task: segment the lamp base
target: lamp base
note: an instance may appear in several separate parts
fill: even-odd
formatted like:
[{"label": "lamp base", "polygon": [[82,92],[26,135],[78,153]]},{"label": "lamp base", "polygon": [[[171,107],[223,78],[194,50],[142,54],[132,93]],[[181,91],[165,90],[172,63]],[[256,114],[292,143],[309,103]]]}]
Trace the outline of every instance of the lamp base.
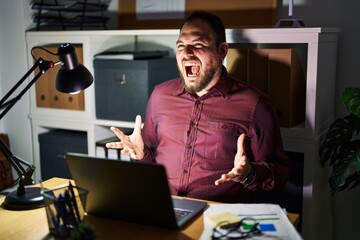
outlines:
[{"label": "lamp base", "polygon": [[6,209],[11,210],[27,210],[32,209],[39,208],[44,206],[44,199],[41,193],[41,188],[37,187],[27,187],[29,188],[25,188],[25,194],[24,194],[20,196],[17,195],[17,190],[9,193],[6,197],[3,203],[3,207]]},{"label": "lamp base", "polygon": [[280,19],[274,26],[274,28],[296,28],[305,27],[304,21],[291,18],[287,18],[285,19]]}]

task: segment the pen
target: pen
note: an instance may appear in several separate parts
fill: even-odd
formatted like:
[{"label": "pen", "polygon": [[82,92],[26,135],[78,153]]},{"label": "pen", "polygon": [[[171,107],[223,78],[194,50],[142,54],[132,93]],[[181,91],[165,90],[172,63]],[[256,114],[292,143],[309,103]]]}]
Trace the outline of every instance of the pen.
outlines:
[{"label": "pen", "polygon": [[[50,205],[48,206],[47,207],[48,211],[46,211],[48,218],[50,218],[52,223],[56,230],[57,229],[59,228],[59,222],[54,213]],[[43,180],[39,180],[40,187],[42,195],[43,193],[44,195],[44,187],[42,181]],[[55,207],[57,206],[54,203]]]},{"label": "pen", "polygon": [[81,222],[81,219],[77,203],[76,198],[74,191],[73,186],[71,183],[71,181],[69,181],[69,186],[68,186],[70,193],[70,197],[72,200],[74,207],[76,215],[78,222]]},{"label": "pen", "polygon": [[67,226],[69,225],[69,221],[67,211],[66,209],[64,196],[61,194],[59,194],[58,201],[58,206],[59,212],[58,212],[60,216],[63,221],[63,223],[66,227]]},{"label": "pen", "polygon": [[254,220],[260,221],[271,220],[280,220],[280,218],[275,218],[277,217],[271,218],[256,218],[255,216]]},{"label": "pen", "polygon": [[74,209],[72,205],[72,199],[69,193],[69,190],[65,190],[65,196],[64,200],[67,216],[68,214],[69,219],[69,223],[75,225],[73,226],[77,227],[78,223],[74,213]]}]

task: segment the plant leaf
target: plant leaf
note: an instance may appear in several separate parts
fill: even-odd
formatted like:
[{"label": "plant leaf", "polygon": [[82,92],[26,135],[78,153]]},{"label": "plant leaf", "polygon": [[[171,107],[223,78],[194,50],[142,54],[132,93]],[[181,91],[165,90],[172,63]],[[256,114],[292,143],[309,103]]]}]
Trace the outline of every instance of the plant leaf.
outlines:
[{"label": "plant leaf", "polygon": [[350,142],[345,146],[344,146],[336,157],[336,161],[334,163],[331,176],[329,180],[330,186],[332,193],[339,192],[337,191],[342,191],[352,185],[351,189],[352,188],[358,185],[360,180],[360,140],[355,140]]},{"label": "plant leaf", "polygon": [[342,93],[342,100],[345,106],[346,110],[350,113],[352,113],[357,116],[360,117],[360,88],[345,88],[343,92]]},{"label": "plant leaf", "polygon": [[[324,141],[319,148],[319,152],[321,160],[321,165],[330,160],[330,165],[332,165],[341,148],[342,145],[348,143],[351,139],[355,130],[353,129],[354,125],[356,127],[355,121],[360,123],[360,119],[352,114],[350,114],[344,118],[340,118],[335,120],[331,125]],[[358,124],[359,128],[360,130],[360,124]]]},{"label": "plant leaf", "polygon": [[357,138],[360,131],[360,88],[346,88],[342,93],[341,97],[345,107],[349,113],[346,117],[337,119],[332,123],[324,140],[321,144],[319,150],[321,164],[323,165],[328,161],[333,170],[329,180],[330,187],[333,194],[346,189],[351,189],[359,185],[360,185],[360,140]]}]

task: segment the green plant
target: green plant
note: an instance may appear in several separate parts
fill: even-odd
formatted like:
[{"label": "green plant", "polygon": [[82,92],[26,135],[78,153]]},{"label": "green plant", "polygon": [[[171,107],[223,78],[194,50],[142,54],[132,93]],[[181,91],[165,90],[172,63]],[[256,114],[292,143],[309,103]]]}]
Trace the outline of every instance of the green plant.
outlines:
[{"label": "green plant", "polygon": [[346,109],[349,114],[342,118],[336,119],[331,125],[323,142],[321,143],[319,151],[321,162],[323,166],[328,162],[332,170],[329,182],[332,194],[348,189],[352,189],[360,184],[360,141],[359,137],[360,125],[360,88],[346,88],[342,93],[341,97]]},{"label": "green plant", "polygon": [[95,231],[95,227],[90,224],[82,222],[81,222],[77,228],[73,231],[71,235],[71,239],[76,240],[96,240]]}]

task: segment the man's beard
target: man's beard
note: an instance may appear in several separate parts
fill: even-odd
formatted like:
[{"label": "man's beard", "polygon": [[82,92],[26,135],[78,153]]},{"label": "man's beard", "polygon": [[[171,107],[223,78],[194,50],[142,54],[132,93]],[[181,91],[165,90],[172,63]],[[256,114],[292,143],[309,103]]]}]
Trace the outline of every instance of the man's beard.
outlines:
[{"label": "man's beard", "polygon": [[196,95],[196,93],[201,91],[205,89],[209,84],[211,82],[214,75],[216,71],[215,67],[211,67],[207,69],[206,70],[204,76],[201,78],[199,83],[194,86],[195,85],[188,86],[185,81],[184,76],[180,71],[180,74],[181,78],[184,85],[185,90],[190,94],[192,95]]}]

